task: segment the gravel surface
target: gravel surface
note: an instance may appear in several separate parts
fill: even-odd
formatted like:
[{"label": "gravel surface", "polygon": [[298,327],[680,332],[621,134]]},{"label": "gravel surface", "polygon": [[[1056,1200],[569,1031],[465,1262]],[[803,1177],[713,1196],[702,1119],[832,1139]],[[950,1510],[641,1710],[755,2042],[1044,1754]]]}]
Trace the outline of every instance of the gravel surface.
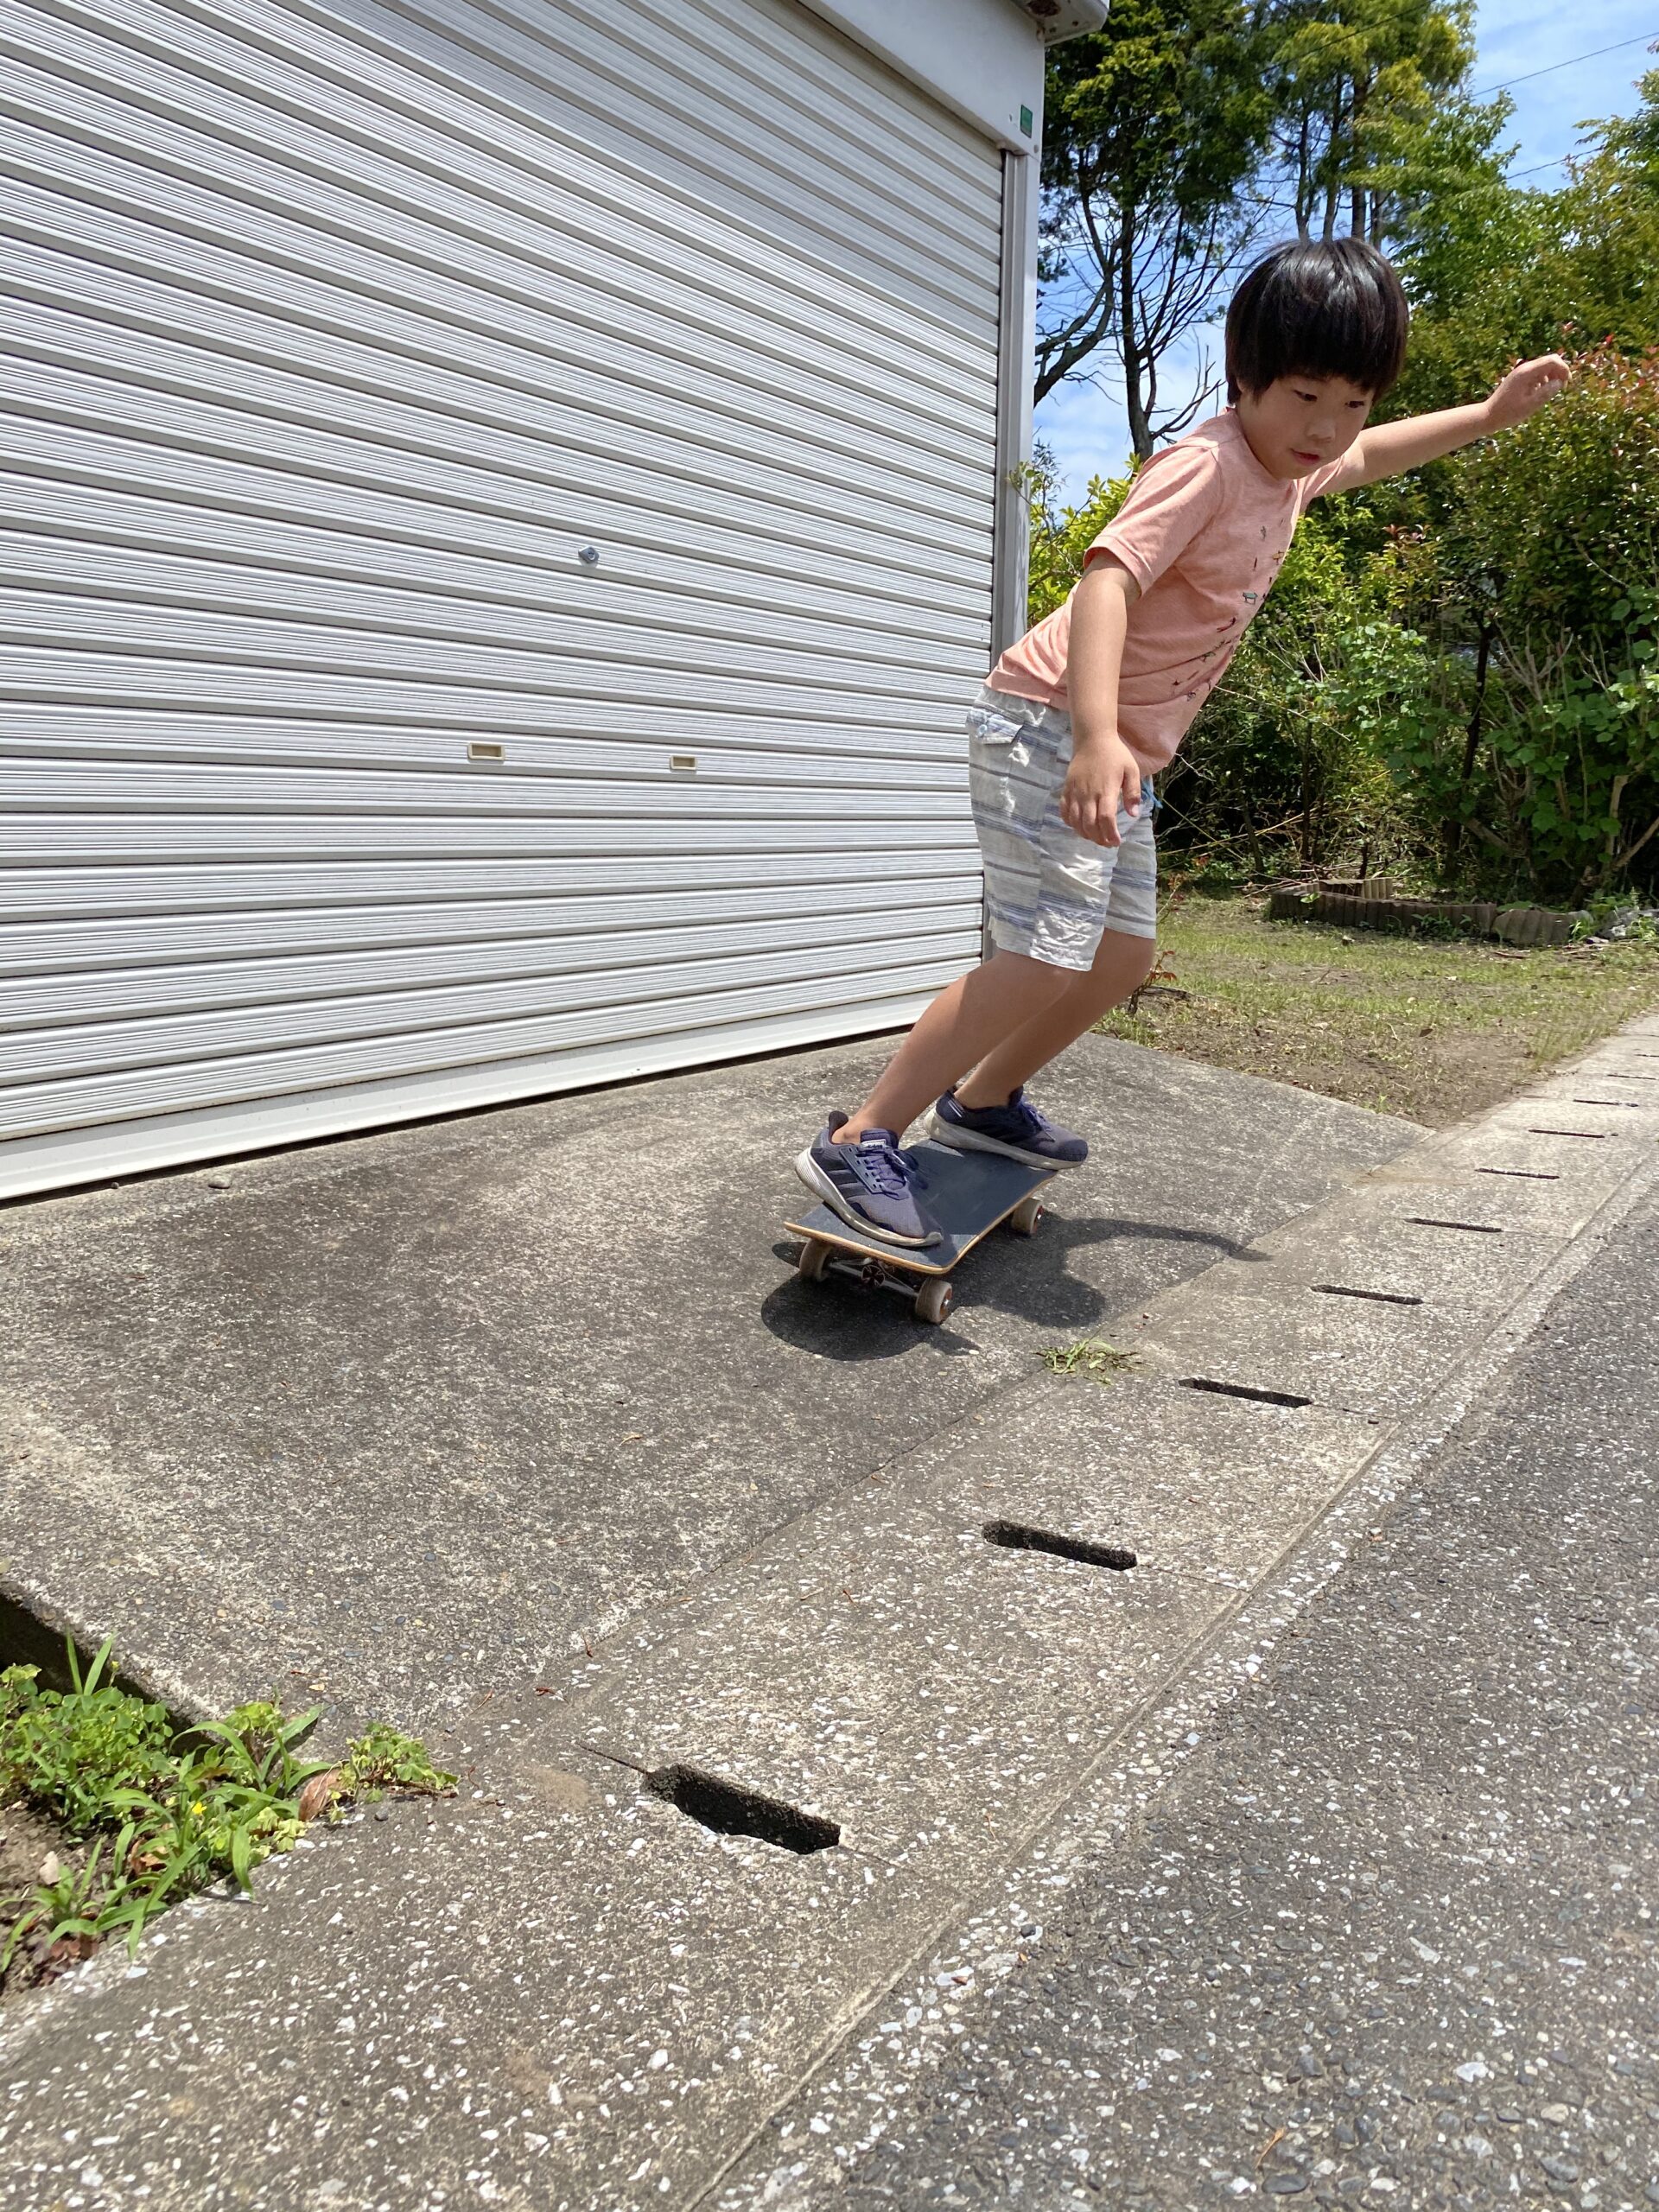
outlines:
[{"label": "gravel surface", "polygon": [[1659,1847],[1653,1815],[1659,1545],[1652,1508],[1659,1355],[1651,1325],[1659,1213],[1651,1204],[1628,1222],[1598,1268],[1562,1296],[1533,1344],[1471,1413],[1418,1486],[1217,1728],[1134,1843],[1059,1901],[1027,1965],[997,1986],[969,2032],[832,2200],[849,2212],[936,2204],[1190,2208],[1255,2196],[1466,2208],[1546,2200],[1618,2212],[1659,2203]]}]

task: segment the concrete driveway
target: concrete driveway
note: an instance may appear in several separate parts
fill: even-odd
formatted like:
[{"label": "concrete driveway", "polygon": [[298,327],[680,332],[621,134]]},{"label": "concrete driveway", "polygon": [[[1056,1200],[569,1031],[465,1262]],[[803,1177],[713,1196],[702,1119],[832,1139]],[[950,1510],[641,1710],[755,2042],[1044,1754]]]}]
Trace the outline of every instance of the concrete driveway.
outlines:
[{"label": "concrete driveway", "polygon": [[787,1056],[15,1206],[0,1212],[0,1407],[18,1476],[0,1503],[0,1560],[32,1607],[98,1638],[112,1632],[130,1668],[184,1708],[320,1690],[342,1715],[420,1726],[539,1673],[730,1560],[821,1498],[959,1423],[1038,1369],[1042,1349],[1099,1333],[1409,1143],[1415,1128],[1300,1091],[1091,1037],[1069,1056],[1044,1094],[1058,1115],[1094,1134],[1098,1164],[1065,1183],[1038,1239],[995,1238],[963,1268],[957,1311],[940,1330],[917,1325],[899,1300],[797,1282],[782,1220],[805,1197],[788,1163],[833,1104],[855,1099],[890,1048],[882,1042]]}]

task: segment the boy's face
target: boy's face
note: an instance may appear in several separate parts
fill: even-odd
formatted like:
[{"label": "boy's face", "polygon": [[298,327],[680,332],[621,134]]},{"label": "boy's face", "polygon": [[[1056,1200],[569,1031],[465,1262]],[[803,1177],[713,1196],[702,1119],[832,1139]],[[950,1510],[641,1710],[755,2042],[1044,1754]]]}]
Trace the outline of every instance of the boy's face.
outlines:
[{"label": "boy's face", "polygon": [[1354,442],[1365,424],[1375,395],[1340,378],[1314,378],[1293,375],[1278,378],[1260,392],[1242,391],[1236,405],[1238,417],[1254,454],[1271,474],[1282,480],[1297,479],[1340,458]]}]

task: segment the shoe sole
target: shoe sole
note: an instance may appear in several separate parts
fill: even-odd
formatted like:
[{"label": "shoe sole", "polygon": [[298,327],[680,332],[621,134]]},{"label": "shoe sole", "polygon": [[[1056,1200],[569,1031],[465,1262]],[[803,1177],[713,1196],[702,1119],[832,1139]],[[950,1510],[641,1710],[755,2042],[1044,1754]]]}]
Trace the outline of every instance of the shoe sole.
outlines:
[{"label": "shoe sole", "polygon": [[990,1136],[946,1122],[932,1109],[924,1126],[930,1137],[952,1149],[979,1150],[1013,1159],[1020,1164],[1059,1172],[1071,1172],[1088,1164],[1086,1160],[1066,1160],[1029,1151]]},{"label": "shoe sole", "polygon": [[813,1159],[810,1147],[796,1158],[793,1165],[798,1176],[829,1208],[856,1231],[906,1249],[927,1249],[942,1242],[941,1233],[935,1230],[917,1239],[882,1227],[853,1211],[848,1200]]}]

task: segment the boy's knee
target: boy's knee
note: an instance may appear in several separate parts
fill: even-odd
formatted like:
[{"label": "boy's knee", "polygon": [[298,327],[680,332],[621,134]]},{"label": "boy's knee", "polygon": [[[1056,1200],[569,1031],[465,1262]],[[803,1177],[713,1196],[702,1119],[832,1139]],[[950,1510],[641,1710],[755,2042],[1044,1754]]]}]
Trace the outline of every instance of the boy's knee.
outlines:
[{"label": "boy's knee", "polygon": [[1078,971],[1025,954],[999,948],[984,965],[995,968],[1006,985],[1013,988],[1023,997],[1031,1000],[1058,998],[1077,980]]},{"label": "boy's knee", "polygon": [[1082,970],[1035,959],[1029,959],[1024,963],[1031,972],[1026,980],[1029,996],[1046,1001],[1057,1001],[1078,982]]},{"label": "boy's knee", "polygon": [[1120,930],[1103,932],[1092,964],[1095,975],[1133,988],[1150,975],[1157,961],[1156,938],[1141,937]]}]

